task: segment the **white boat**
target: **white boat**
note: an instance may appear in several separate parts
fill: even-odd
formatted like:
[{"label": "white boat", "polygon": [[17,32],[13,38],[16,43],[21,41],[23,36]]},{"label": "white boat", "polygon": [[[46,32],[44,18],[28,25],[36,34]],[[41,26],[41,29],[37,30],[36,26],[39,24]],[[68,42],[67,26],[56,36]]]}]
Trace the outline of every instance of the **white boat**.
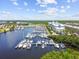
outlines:
[{"label": "white boat", "polygon": [[30,38],[33,38],[35,36],[32,34],[31,33]]},{"label": "white boat", "polygon": [[50,41],[49,39],[49,44],[52,45],[56,44],[55,43],[52,39]]},{"label": "white boat", "polygon": [[29,38],[31,34],[29,32],[26,36],[26,38]]},{"label": "white boat", "polygon": [[24,28],[25,27],[20,28],[23,30]]},{"label": "white boat", "polygon": [[41,37],[43,37],[43,34],[38,35]]},{"label": "white boat", "polygon": [[43,37],[47,38],[47,35],[45,34],[43,34]]},{"label": "white boat", "polygon": [[20,43],[17,47],[18,48],[22,48],[23,44]]},{"label": "white boat", "polygon": [[24,40],[19,43],[25,43],[26,42],[25,38]]},{"label": "white boat", "polygon": [[41,44],[41,40],[40,42],[38,39],[37,44]]},{"label": "white boat", "polygon": [[49,43],[47,41],[43,44],[47,45]]},{"label": "white boat", "polygon": [[16,28],[19,30],[20,30],[20,27]]},{"label": "white boat", "polygon": [[27,47],[27,43],[25,43],[25,45],[24,43],[22,47],[25,48]]},{"label": "white boat", "polygon": [[59,44],[62,49],[66,48],[64,47],[66,46],[62,43]]},{"label": "white boat", "polygon": [[31,44],[29,43],[28,43],[26,48],[29,49],[31,48]]},{"label": "white boat", "polygon": [[21,41],[15,48],[22,48],[23,44],[27,41],[25,40]]},{"label": "white boat", "polygon": [[44,48],[45,48],[45,45],[43,43],[41,47]]},{"label": "white boat", "polygon": [[29,39],[25,42],[30,43],[30,40]]},{"label": "white boat", "polygon": [[59,44],[55,43],[54,45],[56,48],[60,48]]},{"label": "white boat", "polygon": [[43,44],[45,41],[42,41]]},{"label": "white boat", "polygon": [[15,46],[15,49],[17,49],[19,44]]},{"label": "white boat", "polygon": [[30,40],[30,43],[34,42],[32,41],[34,40]]}]

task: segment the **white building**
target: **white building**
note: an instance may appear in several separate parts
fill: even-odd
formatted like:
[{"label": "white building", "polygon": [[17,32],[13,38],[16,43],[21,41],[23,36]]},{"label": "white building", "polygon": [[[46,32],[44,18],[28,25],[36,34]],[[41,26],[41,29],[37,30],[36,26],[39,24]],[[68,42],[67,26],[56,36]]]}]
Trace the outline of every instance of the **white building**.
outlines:
[{"label": "white building", "polygon": [[63,31],[65,30],[65,26],[63,24],[56,22],[48,22],[48,23],[52,30],[56,32],[57,33],[63,34],[64,32]]}]

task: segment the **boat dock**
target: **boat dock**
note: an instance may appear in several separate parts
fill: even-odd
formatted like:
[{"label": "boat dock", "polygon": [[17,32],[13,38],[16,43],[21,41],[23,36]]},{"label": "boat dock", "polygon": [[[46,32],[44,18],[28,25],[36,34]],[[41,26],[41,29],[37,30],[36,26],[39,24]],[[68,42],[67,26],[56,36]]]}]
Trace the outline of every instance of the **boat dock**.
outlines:
[{"label": "boat dock", "polygon": [[[25,39],[20,42],[15,48],[21,48],[25,49],[23,48],[30,49],[31,49],[32,46],[35,45],[35,47],[41,46],[41,48],[44,48],[48,46],[54,46],[54,47],[59,49],[60,48],[65,48],[65,45],[59,44],[60,43],[55,43],[53,40],[48,38],[48,35],[44,28],[43,26],[43,28],[39,27],[36,27],[34,31],[32,33],[28,33],[25,37]],[[40,37],[36,39],[38,40],[34,42],[34,40],[32,39],[36,37]],[[41,38],[41,40],[38,39]]]},{"label": "boat dock", "polygon": [[25,39],[19,43],[15,48],[20,48],[27,49],[31,49],[32,46],[35,45],[35,47],[41,46],[41,48],[44,48],[48,46],[54,46],[54,47],[59,49],[60,48],[65,48],[65,45],[64,44],[60,44],[56,43],[51,39],[52,40],[43,41],[45,40],[39,40],[36,42],[32,42],[34,41],[29,39]]}]

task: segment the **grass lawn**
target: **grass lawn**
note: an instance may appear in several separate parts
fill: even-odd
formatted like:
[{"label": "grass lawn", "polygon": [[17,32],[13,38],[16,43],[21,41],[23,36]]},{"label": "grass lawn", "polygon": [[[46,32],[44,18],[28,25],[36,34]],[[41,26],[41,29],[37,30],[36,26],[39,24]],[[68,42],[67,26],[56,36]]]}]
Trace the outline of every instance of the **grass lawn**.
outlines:
[{"label": "grass lawn", "polygon": [[41,57],[41,59],[79,59],[79,51],[76,51],[72,49],[69,48],[65,51],[53,51],[49,52]]}]

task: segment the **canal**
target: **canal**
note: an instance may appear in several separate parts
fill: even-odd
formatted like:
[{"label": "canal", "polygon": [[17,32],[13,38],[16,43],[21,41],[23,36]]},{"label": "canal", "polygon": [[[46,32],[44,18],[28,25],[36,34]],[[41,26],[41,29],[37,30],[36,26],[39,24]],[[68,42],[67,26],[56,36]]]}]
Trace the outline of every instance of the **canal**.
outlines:
[{"label": "canal", "polygon": [[[0,59],[40,59],[41,56],[47,52],[52,51],[50,50],[55,50],[55,49],[52,45],[51,47],[49,46],[42,49],[43,48],[37,47],[38,48],[33,47],[29,50],[25,49],[15,49],[14,47],[21,41],[22,41],[27,34],[27,33],[31,33],[35,28],[26,28],[22,30],[16,30],[11,32],[3,33],[0,34]],[[37,40],[41,39],[42,41],[42,38],[36,37],[37,38],[33,38],[33,40]]]}]

